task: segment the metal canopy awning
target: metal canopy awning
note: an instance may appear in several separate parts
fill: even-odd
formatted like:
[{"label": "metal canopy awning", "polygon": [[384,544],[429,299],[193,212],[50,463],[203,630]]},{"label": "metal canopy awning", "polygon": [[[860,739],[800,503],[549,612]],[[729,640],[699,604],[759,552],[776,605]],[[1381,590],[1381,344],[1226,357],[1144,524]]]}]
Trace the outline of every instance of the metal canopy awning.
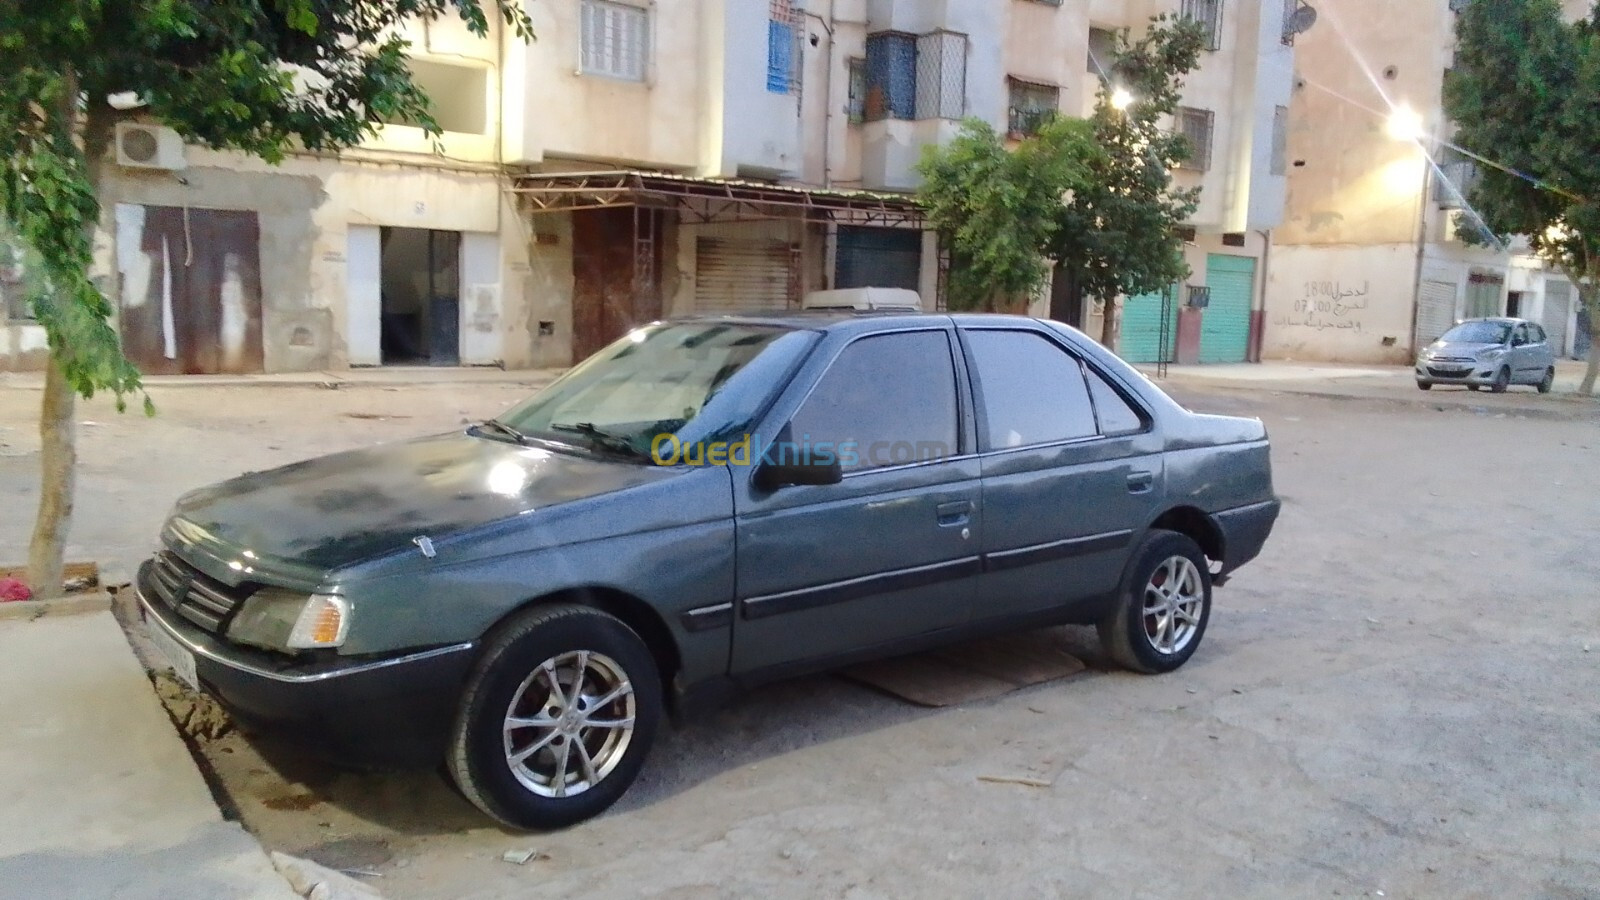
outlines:
[{"label": "metal canopy awning", "polygon": [[686,220],[700,223],[779,218],[852,225],[924,227],[924,212],[913,198],[901,195],[786,186],[760,182],[703,178],[639,171],[599,172],[525,173],[514,176],[512,189],[532,213],[567,211],[628,206],[679,211]]}]

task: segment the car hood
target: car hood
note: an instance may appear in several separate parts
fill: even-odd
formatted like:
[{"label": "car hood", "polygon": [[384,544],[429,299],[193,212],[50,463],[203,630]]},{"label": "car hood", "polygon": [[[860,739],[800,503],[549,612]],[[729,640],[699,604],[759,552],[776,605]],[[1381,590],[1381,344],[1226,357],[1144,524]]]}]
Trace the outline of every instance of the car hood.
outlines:
[{"label": "car hood", "polygon": [[1504,345],[1493,343],[1461,342],[1447,342],[1437,341],[1430,345],[1430,349],[1437,355],[1472,357],[1486,350],[1499,348]]},{"label": "car hood", "polygon": [[179,500],[166,530],[166,541],[176,549],[198,549],[237,572],[241,566],[282,567],[306,573],[329,570],[412,547],[415,538],[435,538],[484,524],[670,477],[671,469],[571,454],[457,433],[335,454],[236,478],[187,494]]}]

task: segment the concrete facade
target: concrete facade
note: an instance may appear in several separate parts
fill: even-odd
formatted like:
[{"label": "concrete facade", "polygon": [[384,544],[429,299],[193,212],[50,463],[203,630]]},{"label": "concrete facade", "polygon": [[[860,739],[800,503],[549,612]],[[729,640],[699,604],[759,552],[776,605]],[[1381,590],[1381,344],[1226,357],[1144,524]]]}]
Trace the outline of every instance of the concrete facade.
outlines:
[{"label": "concrete facade", "polygon": [[[167,371],[204,371],[174,349],[185,340],[183,280],[210,246],[190,226],[217,211],[246,212],[259,230],[259,282],[236,279],[237,260],[225,259],[219,316],[248,319],[254,356],[241,370],[293,372],[375,365],[404,361],[517,367],[566,366],[593,339],[573,305],[587,303],[573,219],[585,211],[535,209],[516,188],[522,176],[634,170],[835,190],[914,192],[921,153],[953,136],[966,115],[1007,130],[1015,82],[1056,90],[1055,108],[1070,115],[1088,110],[1100,81],[1088,59],[1091,29],[1142,29],[1157,13],[1177,14],[1181,0],[1096,0],[1087,4],[1010,0],[671,0],[574,0],[528,6],[538,39],[526,44],[496,29],[480,39],[454,21],[415,26],[411,36],[418,80],[431,92],[444,134],[436,144],[410,124],[387,124],[372,141],[337,156],[293,153],[280,166],[189,146],[181,167],[169,170],[112,164],[107,183],[98,275],[129,329],[153,331],[144,341]],[[1184,104],[1214,114],[1210,168],[1178,172],[1179,183],[1204,188],[1189,250],[1196,284],[1204,284],[1207,252],[1250,254],[1264,271],[1265,231],[1278,224],[1284,187],[1273,154],[1274,109],[1287,101],[1294,50],[1282,41],[1282,5],[1239,2],[1223,4],[1217,41],[1187,85]],[[791,293],[837,286],[852,252],[841,250],[840,228],[781,211],[741,229],[738,215],[697,221],[673,212],[651,234],[655,299],[635,315],[694,312],[704,291],[696,256],[717,241],[783,241],[792,250]],[[917,41],[915,104],[890,115],[864,115],[860,78],[873,41],[891,33]],[[917,288],[931,306],[940,282],[937,241],[927,234],[910,239],[896,283]],[[24,322],[0,327],[0,368],[38,368],[45,360],[42,331]],[[155,239],[137,224],[160,209],[182,217],[182,228]],[[244,339],[224,326],[220,343]]]},{"label": "concrete facade", "polygon": [[[1453,59],[1455,15],[1448,0],[1396,5],[1370,0],[1318,4],[1320,23],[1298,41],[1288,143],[1290,160],[1286,219],[1274,235],[1262,351],[1270,359],[1407,364],[1419,346],[1437,337],[1440,324],[1479,314],[1514,314],[1545,323],[1548,332],[1567,335],[1560,352],[1571,352],[1577,310],[1546,304],[1550,286],[1565,283],[1514,242],[1499,248],[1465,243],[1455,221],[1460,210],[1465,167],[1448,165],[1451,127],[1442,110],[1443,73]],[[1389,127],[1391,116],[1415,120],[1422,139],[1396,138]],[[1572,18],[1587,13],[1586,3],[1568,0],[1565,8]]]}]

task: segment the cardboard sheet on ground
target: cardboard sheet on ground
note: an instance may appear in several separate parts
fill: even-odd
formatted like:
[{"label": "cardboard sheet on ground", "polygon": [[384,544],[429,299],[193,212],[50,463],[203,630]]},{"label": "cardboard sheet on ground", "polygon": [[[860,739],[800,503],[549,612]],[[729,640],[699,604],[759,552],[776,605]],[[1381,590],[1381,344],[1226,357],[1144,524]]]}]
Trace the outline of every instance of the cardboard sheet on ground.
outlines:
[{"label": "cardboard sheet on ground", "polygon": [[941,707],[986,700],[1022,687],[1067,677],[1083,671],[1086,664],[1060,647],[1060,636],[1049,629],[965,643],[925,653],[862,664],[840,671],[840,676],[922,706]]}]

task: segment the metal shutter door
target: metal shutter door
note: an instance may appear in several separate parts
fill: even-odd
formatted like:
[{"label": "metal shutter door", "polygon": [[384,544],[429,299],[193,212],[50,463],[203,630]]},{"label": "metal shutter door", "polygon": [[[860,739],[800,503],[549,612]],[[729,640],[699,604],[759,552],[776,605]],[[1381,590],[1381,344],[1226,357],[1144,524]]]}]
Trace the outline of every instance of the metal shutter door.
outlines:
[{"label": "metal shutter door", "polygon": [[1419,295],[1416,328],[1416,340],[1419,348],[1431,343],[1448,330],[1454,323],[1457,287],[1454,283],[1435,281],[1423,281]]},{"label": "metal shutter door", "polygon": [[[1161,292],[1125,298],[1120,339],[1120,354],[1125,361],[1132,363],[1161,363],[1161,325],[1164,297]],[[1176,344],[1177,303],[1175,299],[1168,308],[1167,337],[1166,349],[1169,363],[1174,355],[1172,351]],[[1166,293],[1173,294],[1177,290],[1175,286]]]},{"label": "metal shutter door", "polygon": [[922,232],[917,230],[856,226],[840,226],[838,230],[834,286],[839,289],[873,287],[919,290],[922,253]]},{"label": "metal shutter door", "polygon": [[1199,356],[1200,363],[1243,363],[1248,357],[1250,320],[1254,283],[1255,259],[1251,257],[1213,254],[1207,258],[1207,282],[1210,292],[1209,306],[1203,311]]},{"label": "metal shutter door", "polygon": [[721,313],[784,310],[790,305],[791,264],[794,254],[789,243],[779,240],[741,240],[701,236],[697,241],[695,308],[699,313]]},{"label": "metal shutter door", "polygon": [[1546,279],[1544,310],[1541,322],[1547,334],[1549,346],[1558,359],[1565,355],[1567,346],[1568,324],[1571,313],[1571,303],[1572,289],[1570,282],[1562,280]]}]

